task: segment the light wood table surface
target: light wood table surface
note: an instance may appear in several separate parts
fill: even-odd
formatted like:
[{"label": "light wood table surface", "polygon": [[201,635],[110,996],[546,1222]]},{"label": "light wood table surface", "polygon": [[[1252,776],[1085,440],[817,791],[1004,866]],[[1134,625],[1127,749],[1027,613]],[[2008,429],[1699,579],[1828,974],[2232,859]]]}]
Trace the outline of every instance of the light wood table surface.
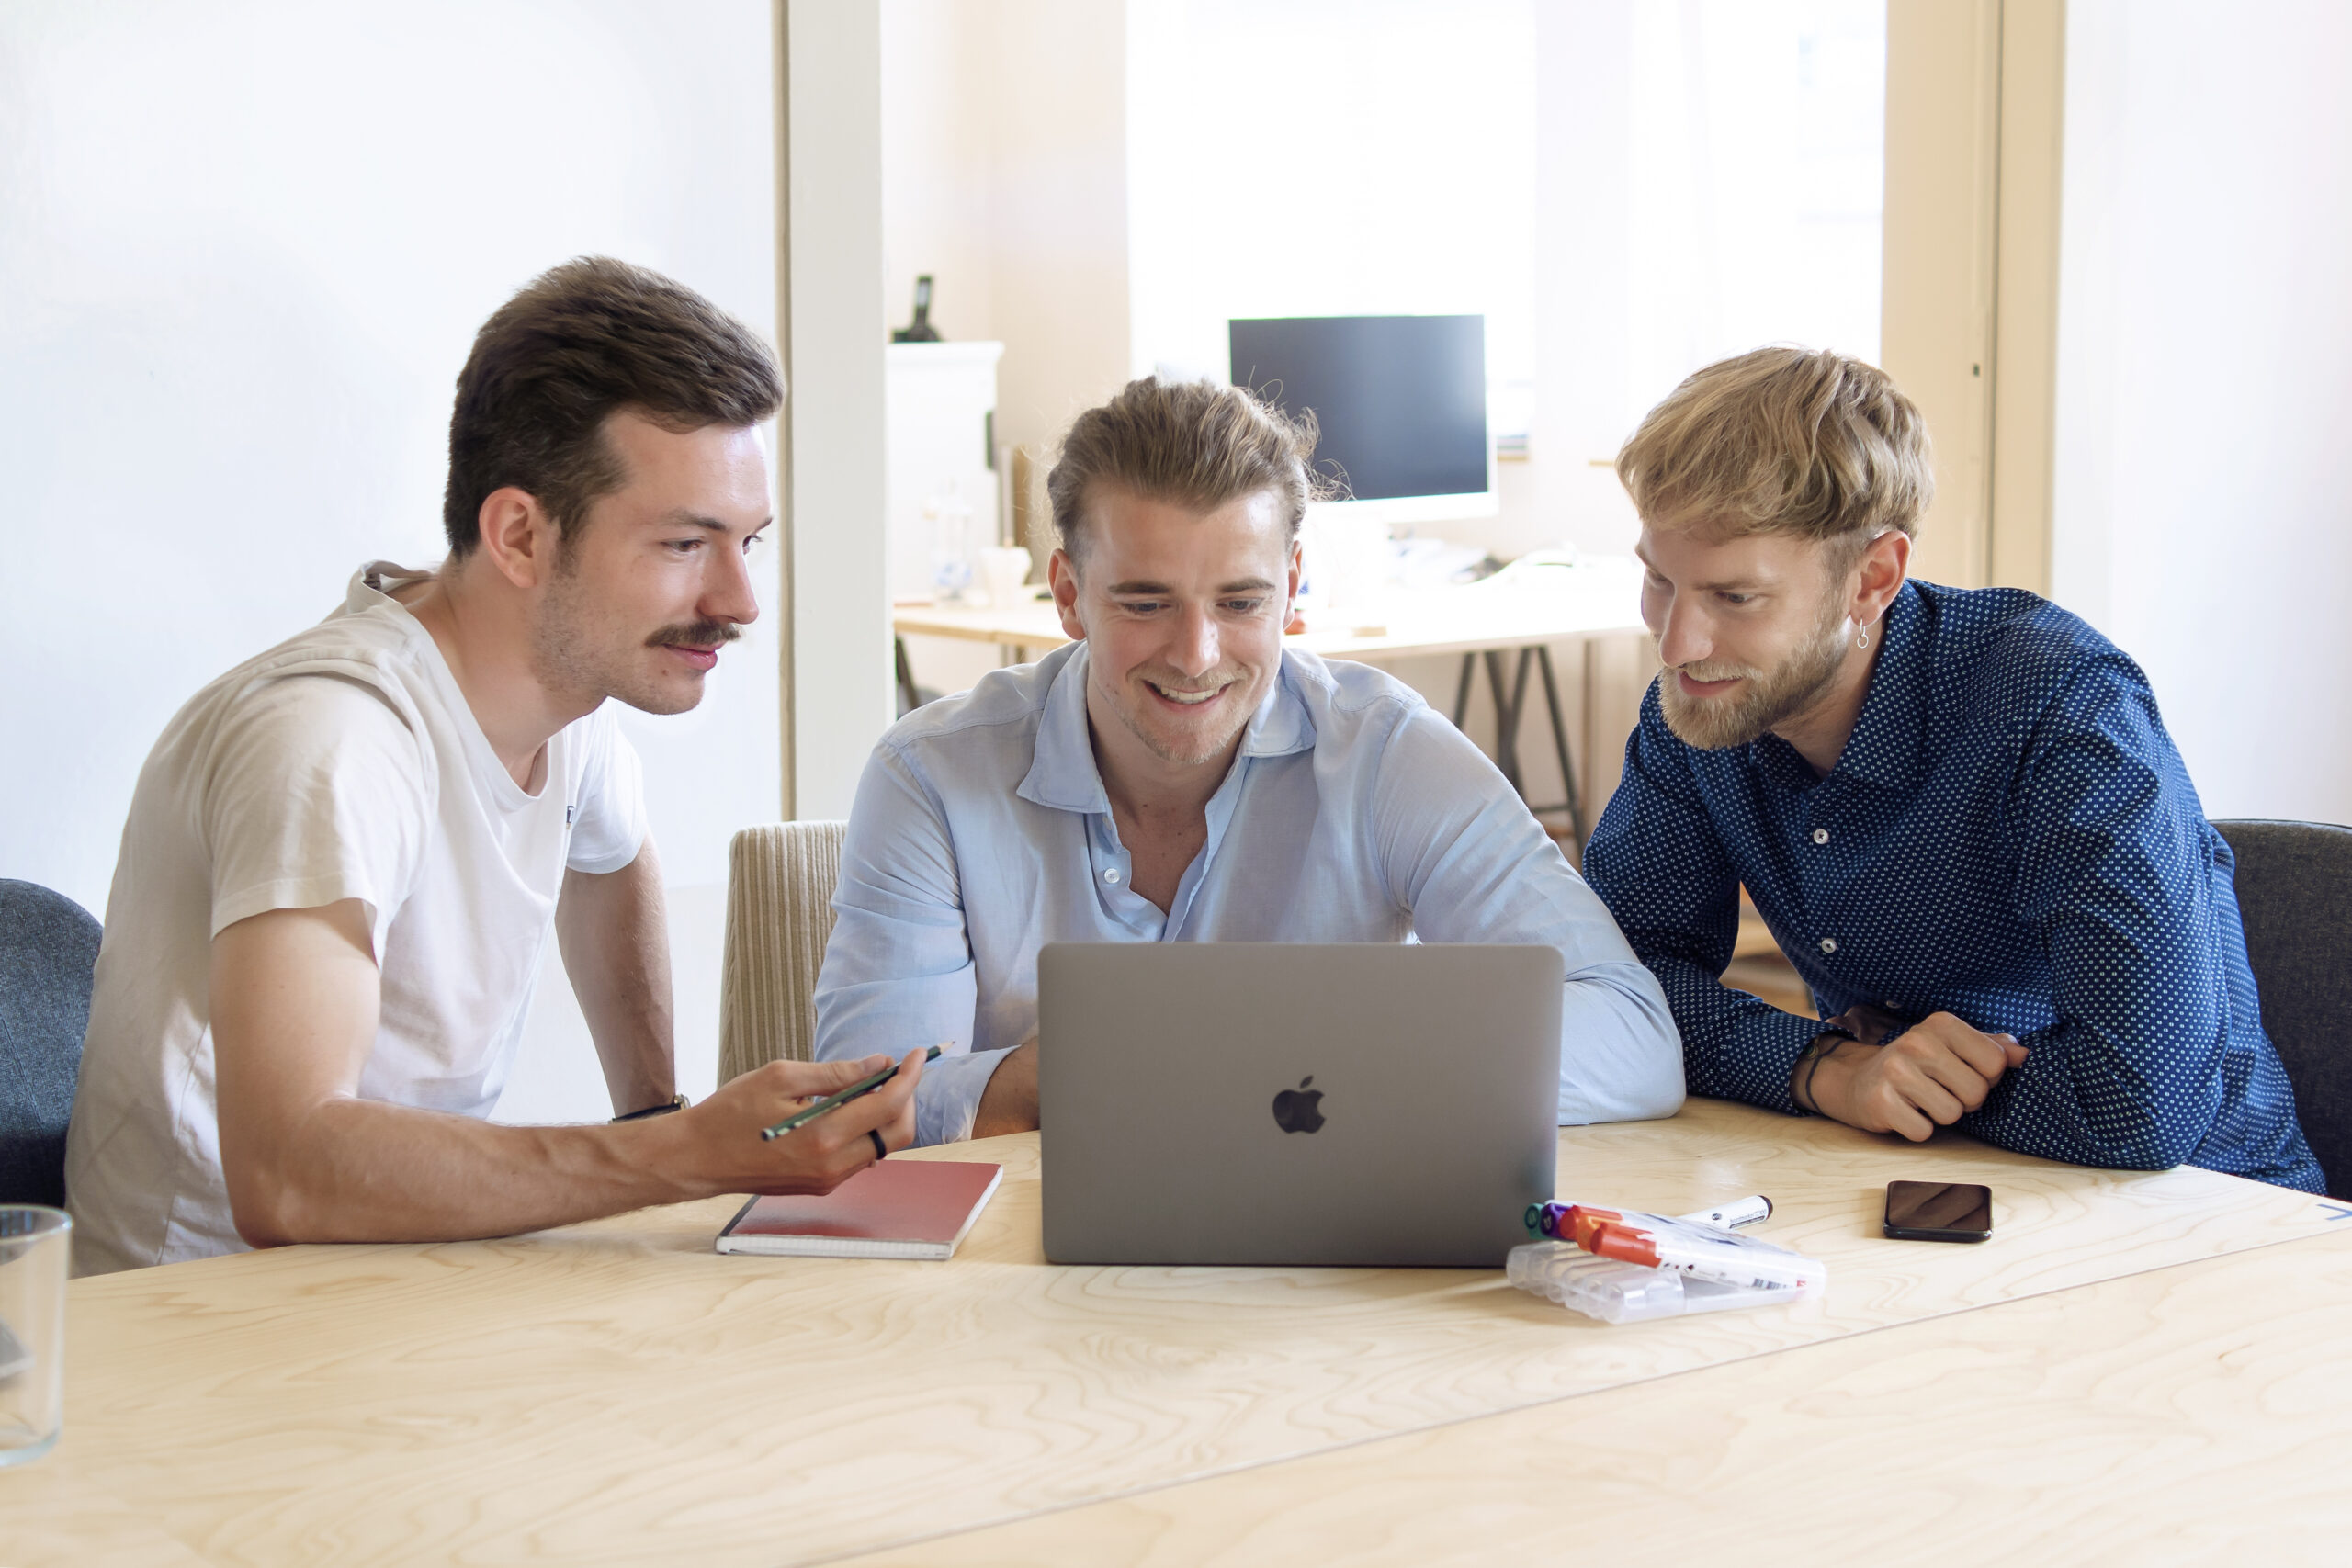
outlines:
[{"label": "light wood table surface", "polygon": [[857,1567],[1008,1568],[1053,1563],[1137,1568],[1347,1563],[1358,1568],[1555,1562],[1683,1568],[1693,1562],[1956,1564],[2028,1562],[2343,1564],[2352,1551],[2352,1231],[2169,1268],[1403,1436],[850,1559]]},{"label": "light wood table surface", "polygon": [[[1349,1454],[1510,1416],[1606,1450],[1613,1438],[1580,1416],[1603,1396],[1633,1410],[1646,1381],[1689,1372],[1692,1387],[1802,1352],[1827,1374],[1872,1366],[1894,1329],[1917,1335],[1880,1376],[1929,1380],[1950,1358],[1940,1330],[2178,1264],[2233,1272],[2250,1249],[2327,1235],[2338,1205],[2208,1172],[2120,1173],[2052,1166],[1946,1135],[1923,1150],[1826,1123],[1697,1100],[1673,1121],[1563,1131],[1562,1192],[1672,1212],[1759,1190],[1780,1205],[1765,1233],[1828,1264],[1827,1295],[1795,1306],[1610,1329],[1471,1271],[1054,1268],[1042,1259],[1035,1135],[916,1156],[1004,1162],[1007,1180],[956,1260],[943,1264],[718,1256],[710,1247],[730,1201],[680,1206],[499,1243],[287,1248],[74,1282],[64,1439],[47,1461],[0,1477],[0,1563],[89,1562],[93,1543],[120,1542],[125,1560],[237,1564],[472,1562],[797,1563],[898,1548],[908,1561],[946,1561],[950,1535],[1102,1517],[1105,1542],[1129,1541],[1136,1527],[1115,1510],[1307,1462],[1347,1468]],[[1901,1176],[1986,1180],[1996,1190],[1997,1235],[1980,1247],[1888,1242],[1876,1234],[1883,1183]],[[2154,1307],[2107,1309],[2064,1307],[2075,1342],[2129,1359]],[[1778,1385],[1725,1383],[1724,1416],[1770,1409]],[[1055,1538],[1037,1550],[1070,1561],[1119,1561]],[[1438,1506],[1399,1486],[1397,1507]]]}]

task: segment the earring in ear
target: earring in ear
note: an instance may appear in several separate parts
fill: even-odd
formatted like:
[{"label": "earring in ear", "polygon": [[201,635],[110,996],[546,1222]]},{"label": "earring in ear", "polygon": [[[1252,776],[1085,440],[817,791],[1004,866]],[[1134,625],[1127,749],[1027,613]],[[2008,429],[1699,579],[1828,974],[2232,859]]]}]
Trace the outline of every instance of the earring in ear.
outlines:
[{"label": "earring in ear", "polygon": [[1855,647],[1859,649],[1867,649],[1870,643],[1869,631],[1865,628],[1859,633]]}]

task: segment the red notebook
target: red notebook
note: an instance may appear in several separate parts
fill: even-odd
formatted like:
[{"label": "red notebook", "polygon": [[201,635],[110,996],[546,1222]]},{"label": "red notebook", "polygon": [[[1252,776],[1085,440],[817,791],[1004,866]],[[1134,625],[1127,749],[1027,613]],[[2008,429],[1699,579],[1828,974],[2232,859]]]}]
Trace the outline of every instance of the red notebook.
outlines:
[{"label": "red notebook", "polygon": [[885,1159],[859,1172],[829,1194],[756,1197],[749,1201],[717,1237],[717,1250],[770,1255],[904,1258],[944,1260],[951,1257],[998,1186],[1003,1168],[995,1164]]}]

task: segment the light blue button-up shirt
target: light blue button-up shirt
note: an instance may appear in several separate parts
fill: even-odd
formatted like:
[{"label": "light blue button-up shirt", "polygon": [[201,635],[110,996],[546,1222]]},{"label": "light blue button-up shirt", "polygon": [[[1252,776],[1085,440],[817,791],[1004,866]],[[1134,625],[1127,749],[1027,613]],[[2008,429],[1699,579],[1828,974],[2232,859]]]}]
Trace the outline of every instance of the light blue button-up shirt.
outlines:
[{"label": "light blue button-up shirt", "polygon": [[1566,970],[1558,1117],[1563,1124],[1670,1116],[1684,1093],[1680,1043],[1662,991],[1600,905],[1486,756],[1409,689],[1375,669],[1285,649],[1279,678],[1250,722],[1234,765],[1206,807],[1207,837],[1165,912],[1137,894],[1093,755],[1085,700],[1089,651],[1081,641],[1031,665],[989,673],[970,693],[929,704],[895,726],[876,746],[856,793],[833,904],[838,917],[817,987],[817,1057],[831,1059],[944,1044],[917,1091],[917,1138],[925,1145],[969,1137],[981,1095],[1002,1054],[1035,1034],[1038,949],[1049,941],[1546,943],[1562,951]]}]

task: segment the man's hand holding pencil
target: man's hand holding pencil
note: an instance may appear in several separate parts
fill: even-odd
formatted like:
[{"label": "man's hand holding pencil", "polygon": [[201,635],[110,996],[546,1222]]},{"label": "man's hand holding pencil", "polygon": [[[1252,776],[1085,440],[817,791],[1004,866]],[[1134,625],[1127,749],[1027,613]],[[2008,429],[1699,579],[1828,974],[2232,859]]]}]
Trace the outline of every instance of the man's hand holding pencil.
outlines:
[{"label": "man's hand holding pencil", "polygon": [[[885,1055],[830,1062],[775,1062],[737,1077],[688,1111],[647,1123],[648,1130],[690,1140],[677,1156],[681,1167],[698,1168],[710,1193],[825,1193],[890,1150],[905,1148],[914,1141],[914,1094],[926,1057],[937,1052],[911,1051],[897,1065]],[[887,1075],[865,1093],[844,1094],[876,1075]],[[770,1127],[797,1122],[786,1134],[763,1137]],[[839,1097],[831,1106],[809,1116],[831,1097]]]}]

